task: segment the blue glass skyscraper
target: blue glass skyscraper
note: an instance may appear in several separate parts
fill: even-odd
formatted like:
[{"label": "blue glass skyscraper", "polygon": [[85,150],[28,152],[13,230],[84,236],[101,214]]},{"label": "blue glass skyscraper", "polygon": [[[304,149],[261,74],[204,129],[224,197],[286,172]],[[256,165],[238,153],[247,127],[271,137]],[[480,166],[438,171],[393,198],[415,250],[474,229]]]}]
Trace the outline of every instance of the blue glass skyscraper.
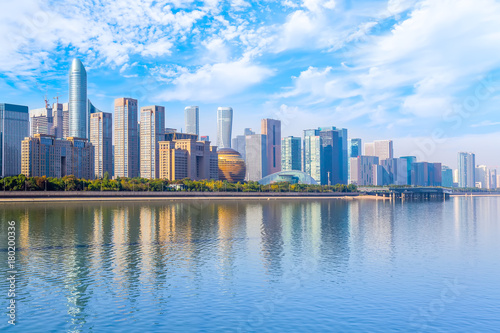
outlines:
[{"label": "blue glass skyscraper", "polygon": [[87,103],[87,76],[86,71],[81,61],[75,58],[72,63],[69,75],[69,137],[89,138],[89,130],[90,116]]}]

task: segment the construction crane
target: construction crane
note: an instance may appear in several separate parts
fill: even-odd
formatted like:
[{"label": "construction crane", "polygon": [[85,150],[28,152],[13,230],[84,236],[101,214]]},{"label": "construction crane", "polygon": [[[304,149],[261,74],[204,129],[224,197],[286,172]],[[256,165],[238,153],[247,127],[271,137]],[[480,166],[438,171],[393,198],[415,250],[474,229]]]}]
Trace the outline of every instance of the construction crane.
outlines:
[{"label": "construction crane", "polygon": [[55,97],[52,98],[56,100],[56,104],[59,104],[59,97],[60,97],[62,96],[58,95]]}]

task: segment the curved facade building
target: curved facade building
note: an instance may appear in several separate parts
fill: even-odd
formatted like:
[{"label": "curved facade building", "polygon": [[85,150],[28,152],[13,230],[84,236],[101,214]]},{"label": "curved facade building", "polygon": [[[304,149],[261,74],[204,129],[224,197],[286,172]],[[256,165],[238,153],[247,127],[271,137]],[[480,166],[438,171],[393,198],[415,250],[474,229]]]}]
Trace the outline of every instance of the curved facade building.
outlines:
[{"label": "curved facade building", "polygon": [[187,106],[189,107],[185,107],[185,132],[191,134],[195,134],[199,136],[199,107],[197,106]]},{"label": "curved facade building", "polygon": [[69,137],[88,138],[89,136],[89,128],[90,118],[87,102],[87,76],[86,71],[81,61],[75,58],[72,63],[69,75]]},{"label": "curved facade building", "polygon": [[233,109],[230,107],[219,107],[217,111],[217,145],[219,149],[227,148],[231,148],[232,125],[233,115]]},{"label": "curved facade building", "polygon": [[258,181],[262,185],[267,185],[272,183],[283,182],[288,182],[292,184],[299,184],[318,185],[317,181],[306,173],[296,170],[291,171],[283,171],[272,174],[265,177]]},{"label": "curved facade building", "polygon": [[242,157],[241,154],[234,150],[229,148],[225,148],[217,150],[218,157],[219,179],[223,181],[224,180],[233,183],[240,182],[244,180],[246,172],[245,162]]}]

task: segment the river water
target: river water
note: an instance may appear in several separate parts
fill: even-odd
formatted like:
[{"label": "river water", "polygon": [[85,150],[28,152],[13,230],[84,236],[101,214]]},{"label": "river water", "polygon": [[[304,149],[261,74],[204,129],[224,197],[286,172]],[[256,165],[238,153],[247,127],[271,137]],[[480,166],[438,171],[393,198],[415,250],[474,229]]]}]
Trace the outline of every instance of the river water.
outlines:
[{"label": "river water", "polygon": [[[15,332],[357,332],[492,332],[500,330],[500,197],[456,197],[444,202],[396,202],[371,200],[307,199],[213,201],[175,200],[164,201],[0,204],[0,265],[1,269],[0,290],[3,312],[0,329]],[[7,221],[16,221],[16,326],[8,325],[7,236]]]}]

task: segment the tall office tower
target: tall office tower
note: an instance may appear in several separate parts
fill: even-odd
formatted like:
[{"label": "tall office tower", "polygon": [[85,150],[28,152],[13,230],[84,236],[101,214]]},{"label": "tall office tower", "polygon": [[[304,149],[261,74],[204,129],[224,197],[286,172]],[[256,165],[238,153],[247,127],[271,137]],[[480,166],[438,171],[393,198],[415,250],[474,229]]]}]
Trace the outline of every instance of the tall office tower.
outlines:
[{"label": "tall office tower", "polygon": [[498,187],[497,178],[497,170],[495,169],[491,169],[490,172],[490,188],[492,189],[496,189]]},{"label": "tall office tower", "polygon": [[378,157],[374,156],[368,156],[360,155],[356,157],[350,158],[350,172],[351,176],[350,183],[356,185],[360,186],[369,185],[375,185],[378,181],[377,179],[379,175],[381,170],[377,170],[378,165],[379,161]]},{"label": "tall office tower", "polygon": [[186,133],[199,135],[199,107],[197,106],[187,106],[189,107],[185,107],[185,125]]},{"label": "tall office tower", "polygon": [[90,118],[93,113],[98,113],[102,112],[102,111],[95,107],[89,99],[87,104],[88,108],[88,120],[87,124],[88,130],[87,128],[88,134],[88,138],[90,138]]},{"label": "tall office tower", "polygon": [[290,136],[288,137],[282,138],[281,151],[281,165],[282,171],[301,170],[301,165],[302,163],[301,158],[302,154],[301,143],[301,137],[296,137]]},{"label": "tall office tower", "polygon": [[453,187],[453,170],[447,166],[446,165],[442,165],[442,186],[445,187]]},{"label": "tall office tower", "polygon": [[115,153],[114,157],[115,161],[114,168],[114,177],[128,177],[132,178],[139,176],[138,163],[139,158],[138,145],[138,123],[137,119],[138,115],[138,111],[137,100],[129,98],[119,98],[115,100],[114,123],[114,137]]},{"label": "tall office tower", "polygon": [[333,185],[342,183],[342,152],[340,139],[338,131],[330,130],[321,130],[319,134],[320,134],[323,153],[322,155],[323,159],[321,165],[322,165],[321,172],[321,185]]},{"label": "tall office tower", "polygon": [[315,180],[319,183],[321,182],[321,177],[322,163],[323,157],[322,140],[319,134],[321,132],[316,129],[311,129],[309,130],[304,130],[303,157],[303,171],[311,176]]},{"label": "tall office tower", "polygon": [[16,105],[12,104],[0,103],[0,176],[3,177],[17,175],[21,173],[21,143],[23,139],[29,135],[29,111],[27,106]]},{"label": "tall office tower", "polygon": [[89,128],[88,124],[90,119],[89,115],[87,93],[87,76],[86,71],[81,61],[75,58],[73,60],[69,74],[69,137],[88,138],[89,134]]},{"label": "tall office tower", "polygon": [[458,154],[458,187],[463,188],[471,188],[475,187],[475,156],[476,155],[472,153],[460,152]]},{"label": "tall office tower", "polygon": [[161,106],[149,106],[147,107],[141,107],[140,138],[140,173],[142,178],[155,179],[160,177],[159,162],[159,143],[164,136],[165,122],[165,108]]},{"label": "tall office tower", "polygon": [[380,161],[381,166],[383,167],[384,171],[383,185],[408,185],[407,160],[403,158],[390,158],[392,159],[387,159]]},{"label": "tall office tower", "polygon": [[75,138],[71,137],[67,139],[57,139],[53,136],[41,134],[35,134],[34,137],[26,137],[22,142],[22,173],[30,177],[41,177],[41,176],[62,178],[67,175],[73,175],[77,178],[90,179],[94,179],[94,146],[85,139]]},{"label": "tall office tower", "polygon": [[[338,159],[337,166],[332,167],[335,171],[338,167],[338,179],[332,185],[337,183],[342,184],[347,184],[349,171],[348,172],[349,156],[348,133],[347,129],[341,128],[337,128],[333,126],[328,127],[320,127],[319,130],[322,131],[333,131],[337,133],[338,137]],[[334,154],[337,155],[337,153]]]},{"label": "tall office tower", "polygon": [[349,140],[349,150],[348,154],[349,158],[357,157],[358,156],[362,155],[362,140],[359,138],[354,138]]},{"label": "tall office tower", "polygon": [[267,154],[268,160],[267,173],[265,176],[281,171],[281,121],[273,119],[261,119],[261,133],[267,136]]},{"label": "tall office tower", "polygon": [[393,141],[391,140],[377,140],[371,143],[365,143],[365,155],[368,156],[375,156],[379,157],[379,161],[390,158],[393,158]]},{"label": "tall office tower", "polygon": [[30,137],[36,134],[55,135],[54,131],[53,110],[51,106],[47,104],[44,108],[33,109],[29,111],[31,124],[30,129]]},{"label": "tall office tower", "polygon": [[258,181],[269,174],[267,169],[268,165],[267,146],[267,136],[262,134],[254,134],[246,136],[246,157],[247,159],[246,164],[247,180],[252,181]]},{"label": "tall office tower", "polygon": [[53,135],[57,138],[63,138],[64,125],[63,104],[59,103],[54,103],[52,107],[53,125]]},{"label": "tall office tower", "polygon": [[113,174],[113,160],[112,156],[113,152],[112,143],[113,136],[112,135],[112,113],[99,112],[97,113],[92,113],[90,117],[90,141],[94,147],[94,152],[95,160],[94,164],[95,168],[95,178],[103,178],[106,171],[111,177]]},{"label": "tall office tower", "polygon": [[487,166],[483,165],[481,165],[475,168],[475,178],[476,184],[478,183],[480,184],[480,188],[486,189],[490,189],[491,187],[490,178],[491,176],[490,171]]},{"label": "tall office tower", "polygon": [[417,162],[417,158],[414,156],[402,156],[401,159],[405,159],[407,162],[407,179],[408,185],[411,185],[412,183],[411,175],[412,173],[412,164]]},{"label": "tall office tower", "polygon": [[459,180],[459,176],[458,169],[453,169],[453,183],[454,183],[457,188],[458,186]]},{"label": "tall office tower", "polygon": [[442,186],[442,167],[441,163],[416,162],[412,164],[412,174],[411,178],[413,186]]},{"label": "tall office tower", "polygon": [[226,148],[231,148],[232,127],[233,117],[233,109],[230,107],[219,107],[217,111],[217,145],[219,149]]},{"label": "tall office tower", "polygon": [[240,153],[244,161],[246,158],[246,136],[256,134],[249,128],[245,128],[244,131],[244,135],[239,135],[232,139],[232,148]]}]

